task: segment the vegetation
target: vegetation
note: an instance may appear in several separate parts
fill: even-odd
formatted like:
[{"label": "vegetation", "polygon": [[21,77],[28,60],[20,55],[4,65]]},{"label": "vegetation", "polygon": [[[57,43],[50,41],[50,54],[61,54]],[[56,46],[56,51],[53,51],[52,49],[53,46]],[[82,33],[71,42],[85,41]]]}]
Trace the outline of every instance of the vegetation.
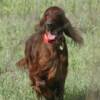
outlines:
[{"label": "vegetation", "polygon": [[69,71],[68,76],[66,80],[65,91],[65,100],[77,100],[85,100],[85,97],[89,89],[98,90],[100,89],[100,78],[99,80],[100,66],[100,37],[100,1],[98,0],[0,0],[0,100],[35,100],[35,94],[32,90],[30,86],[30,81],[28,77],[28,72],[26,71],[20,71],[15,65],[15,64],[24,54],[24,45],[25,41],[28,37],[29,36],[34,33],[34,26],[41,17],[46,8],[47,8],[54,5],[62,7],[65,11],[67,16],[75,27],[80,31],[84,38],[84,44],[81,48],[75,44],[67,37],[66,36],[66,41],[68,45],[69,53]]}]

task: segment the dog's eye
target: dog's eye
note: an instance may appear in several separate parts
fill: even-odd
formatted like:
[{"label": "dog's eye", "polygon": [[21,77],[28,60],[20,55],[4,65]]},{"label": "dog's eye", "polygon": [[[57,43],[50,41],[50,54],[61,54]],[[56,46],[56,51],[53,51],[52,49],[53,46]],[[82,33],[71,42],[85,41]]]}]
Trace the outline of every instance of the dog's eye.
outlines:
[{"label": "dog's eye", "polygon": [[56,26],[52,23],[47,23],[47,25],[46,23],[47,27],[51,29],[55,27]]},{"label": "dog's eye", "polygon": [[54,25],[52,24],[47,24],[48,27],[52,27]]}]

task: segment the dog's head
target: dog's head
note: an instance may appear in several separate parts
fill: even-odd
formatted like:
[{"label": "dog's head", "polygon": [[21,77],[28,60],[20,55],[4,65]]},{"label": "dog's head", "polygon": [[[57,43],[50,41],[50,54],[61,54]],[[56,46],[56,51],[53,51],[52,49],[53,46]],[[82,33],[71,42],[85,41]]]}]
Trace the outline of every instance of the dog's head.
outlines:
[{"label": "dog's head", "polygon": [[59,35],[58,34],[62,33],[64,24],[64,19],[65,17],[64,12],[61,8],[55,7],[51,7],[47,9],[44,14],[45,21],[45,25],[47,32],[48,30],[51,34],[55,35]]},{"label": "dog's head", "polygon": [[66,12],[62,11],[64,10],[58,7],[55,6],[48,8],[44,13],[43,17],[40,21],[40,27],[44,27],[43,28],[45,32],[43,33],[47,33],[48,37],[52,40],[58,37],[60,37],[58,36],[63,34],[63,31],[67,36],[71,37],[74,41],[78,43],[82,43],[83,41],[82,37],[78,34],[77,33],[72,26],[69,20],[66,18],[65,13]]},{"label": "dog's head", "polygon": [[56,37],[61,34],[63,33],[64,20],[65,16],[64,12],[61,8],[57,7],[51,7],[47,9],[44,13],[42,20],[40,21],[40,25],[43,25],[45,28],[45,32],[46,30],[47,34],[50,34],[50,36]]}]

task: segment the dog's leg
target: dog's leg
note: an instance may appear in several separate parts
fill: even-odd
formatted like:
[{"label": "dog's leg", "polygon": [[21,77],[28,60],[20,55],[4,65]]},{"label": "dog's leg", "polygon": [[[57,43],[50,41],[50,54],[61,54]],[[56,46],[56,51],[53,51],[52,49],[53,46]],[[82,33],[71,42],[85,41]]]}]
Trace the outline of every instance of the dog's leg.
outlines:
[{"label": "dog's leg", "polygon": [[55,95],[56,93],[55,98],[54,100],[64,100],[64,83],[60,83],[59,81],[58,86],[55,91]]},{"label": "dog's leg", "polygon": [[20,68],[26,68],[27,66],[27,62],[26,58],[23,58],[17,62],[16,65]]},{"label": "dog's leg", "polygon": [[43,100],[42,96],[38,95],[37,96],[37,100]]}]

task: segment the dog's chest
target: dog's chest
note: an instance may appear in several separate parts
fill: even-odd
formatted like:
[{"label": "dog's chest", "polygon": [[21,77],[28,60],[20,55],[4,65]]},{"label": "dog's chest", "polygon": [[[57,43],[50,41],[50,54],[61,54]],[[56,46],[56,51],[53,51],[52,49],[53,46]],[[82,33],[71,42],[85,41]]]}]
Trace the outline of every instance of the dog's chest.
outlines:
[{"label": "dog's chest", "polygon": [[[52,44],[48,45],[42,44],[40,49],[41,51],[39,55],[40,59],[39,60],[39,64],[42,70],[42,73],[44,73],[44,72],[48,74],[46,74],[48,81],[53,79],[57,80],[62,79],[64,73],[65,73],[67,66],[67,61],[68,63],[67,59],[68,60],[67,56],[66,47],[63,46],[65,45],[58,45],[54,46],[56,45],[50,45]],[[63,47],[60,47],[61,46]],[[42,77],[42,74],[41,75]]]},{"label": "dog's chest", "polygon": [[39,55],[39,65],[44,66],[42,67],[47,66],[51,66],[55,64],[55,62],[60,63],[64,63],[66,59],[66,51],[65,53],[66,49],[65,51],[66,48],[65,48],[63,43],[59,44],[60,45],[50,44],[46,44],[42,43],[40,47],[40,51],[38,57]]}]

